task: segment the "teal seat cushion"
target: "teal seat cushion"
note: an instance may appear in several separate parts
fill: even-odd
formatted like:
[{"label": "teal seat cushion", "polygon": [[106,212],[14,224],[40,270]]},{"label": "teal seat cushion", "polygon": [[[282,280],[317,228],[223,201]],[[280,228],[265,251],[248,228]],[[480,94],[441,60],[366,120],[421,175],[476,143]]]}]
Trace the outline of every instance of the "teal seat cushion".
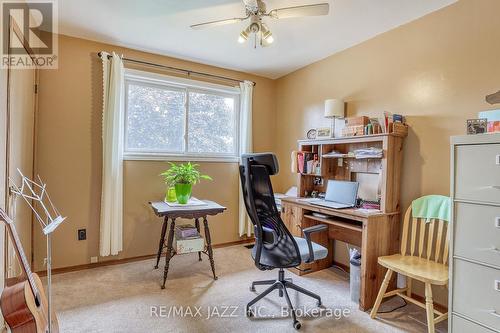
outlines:
[{"label": "teal seat cushion", "polygon": [[[309,250],[307,242],[305,238],[298,237],[294,237],[295,240],[298,246],[301,258],[303,262],[304,262],[309,259],[310,253],[309,255]],[[316,243],[312,242],[312,247],[314,255],[314,260],[318,260],[326,258],[328,254],[328,249]]]}]

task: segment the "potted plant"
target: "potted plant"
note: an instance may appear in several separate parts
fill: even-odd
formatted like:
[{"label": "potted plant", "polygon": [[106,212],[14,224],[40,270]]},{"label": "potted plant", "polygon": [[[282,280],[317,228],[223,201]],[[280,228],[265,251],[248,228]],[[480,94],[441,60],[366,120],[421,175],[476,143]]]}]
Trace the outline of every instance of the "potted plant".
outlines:
[{"label": "potted plant", "polygon": [[164,178],[166,184],[170,187],[174,186],[177,200],[180,204],[187,204],[191,196],[192,190],[192,185],[199,183],[201,179],[212,180],[211,176],[203,175],[197,170],[198,164],[192,164],[189,162],[186,164],[177,164],[169,162],[170,168],[161,174]]}]

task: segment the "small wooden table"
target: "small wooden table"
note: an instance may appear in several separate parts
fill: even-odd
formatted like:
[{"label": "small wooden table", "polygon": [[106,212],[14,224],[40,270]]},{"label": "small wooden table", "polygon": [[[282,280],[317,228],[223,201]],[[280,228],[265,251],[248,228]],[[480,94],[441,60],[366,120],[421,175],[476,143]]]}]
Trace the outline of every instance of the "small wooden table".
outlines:
[{"label": "small wooden table", "polygon": [[[201,262],[201,253],[206,254],[209,258],[214,279],[217,280],[210,234],[207,216],[210,215],[216,215],[225,211],[226,208],[212,201],[202,200],[207,204],[202,206],[184,206],[178,207],[174,206],[170,206],[164,202],[152,202],[150,203],[156,215],[164,218],[157,256],[156,264],[154,268],[157,269],[164,248],[166,248],[166,256],[162,288],[165,289],[165,285],[168,273],[169,265],[171,259],[176,253],[173,249],[173,243],[175,224],[177,218],[194,219],[196,228],[200,232],[199,218],[203,218],[206,244],[206,250],[202,252],[198,252],[199,260]],[[168,221],[170,219],[171,220],[167,242],[165,245],[165,240]]]}]

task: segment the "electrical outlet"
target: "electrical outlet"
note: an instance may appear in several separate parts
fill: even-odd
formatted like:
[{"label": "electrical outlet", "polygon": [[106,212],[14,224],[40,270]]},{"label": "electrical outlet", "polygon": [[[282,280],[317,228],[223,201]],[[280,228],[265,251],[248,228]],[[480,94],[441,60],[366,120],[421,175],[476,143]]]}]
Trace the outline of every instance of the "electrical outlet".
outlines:
[{"label": "electrical outlet", "polygon": [[81,240],[86,240],[86,229],[79,229],[78,232],[78,238],[79,242]]},{"label": "electrical outlet", "polygon": [[98,261],[98,257],[96,256],[94,256],[90,258],[90,262],[93,263],[97,263]]}]

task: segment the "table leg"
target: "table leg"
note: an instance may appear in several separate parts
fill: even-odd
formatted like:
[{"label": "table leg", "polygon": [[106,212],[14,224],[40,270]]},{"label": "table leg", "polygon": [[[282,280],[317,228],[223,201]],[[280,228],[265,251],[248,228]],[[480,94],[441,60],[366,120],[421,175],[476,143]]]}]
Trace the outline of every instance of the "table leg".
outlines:
[{"label": "table leg", "polygon": [[165,264],[163,280],[163,285],[162,283],[161,289],[165,289],[165,285],[168,273],[169,265],[170,260],[172,256],[172,252],[173,242],[175,223],[175,219],[174,217],[171,221],[168,237]]},{"label": "table leg", "polygon": [[[197,217],[195,220],[195,225],[198,232],[199,234],[200,232],[200,227],[199,220]],[[201,252],[198,252],[199,261],[202,261],[201,256]]]},{"label": "table leg", "polygon": [[154,267],[154,269],[158,269],[158,267],[162,252],[164,246],[165,238],[166,231],[168,222],[168,217],[165,217],[164,220],[162,227],[161,236],[160,238],[158,251],[157,256],[156,264]]},{"label": "table leg", "polygon": [[215,266],[213,257],[213,253],[209,228],[208,223],[206,216],[203,219],[205,232],[205,236],[207,244],[207,250],[213,274],[214,280],[217,280],[218,278],[216,275],[215,270]]}]

